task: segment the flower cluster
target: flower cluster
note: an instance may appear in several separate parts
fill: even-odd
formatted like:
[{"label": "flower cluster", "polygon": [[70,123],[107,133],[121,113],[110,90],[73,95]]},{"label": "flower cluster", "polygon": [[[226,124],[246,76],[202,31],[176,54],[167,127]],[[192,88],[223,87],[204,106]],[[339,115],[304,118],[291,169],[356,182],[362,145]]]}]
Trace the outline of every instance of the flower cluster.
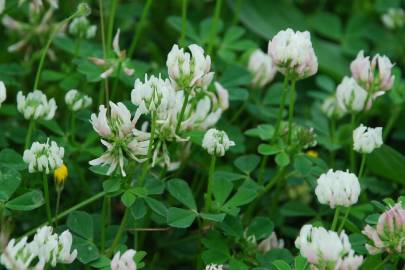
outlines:
[{"label": "flower cluster", "polygon": [[6,96],[7,96],[5,84],[4,85],[3,81],[0,81],[0,106],[1,108],[1,104],[6,100]]},{"label": "flower cluster", "polygon": [[136,270],[137,268],[134,258],[136,251],[132,249],[129,249],[122,254],[118,251],[114,256],[112,260],[110,265],[112,270]]},{"label": "flower cluster", "polygon": [[75,89],[71,89],[66,93],[65,97],[65,101],[69,109],[73,111],[78,111],[88,107],[91,106],[92,102],[92,98],[88,96],[81,93]]},{"label": "flower cluster", "polygon": [[389,8],[387,12],[381,16],[381,19],[384,25],[389,29],[397,29],[402,28],[405,24],[405,13],[403,9],[401,8]]},{"label": "flower cluster", "polygon": [[399,202],[390,209],[380,215],[376,228],[374,228],[368,225],[364,228],[363,232],[370,240],[372,244],[366,244],[366,247],[369,253],[373,255],[384,252],[393,253],[404,254],[405,250],[405,210]]},{"label": "flower cluster", "polygon": [[43,144],[38,142],[33,143],[30,149],[26,149],[23,155],[23,159],[28,165],[28,169],[30,173],[39,172],[44,172],[48,174],[63,164],[64,148],[58,146],[56,142],[52,141],[49,144],[49,138],[46,143]]},{"label": "flower cluster", "polygon": [[207,152],[211,155],[224,156],[226,151],[232,146],[236,145],[235,144],[232,140],[229,139],[226,133],[226,132],[215,129],[212,128],[207,131],[204,136],[202,143],[202,147],[207,150]]},{"label": "flower cluster", "polygon": [[391,89],[394,81],[394,75],[392,75],[392,71],[393,65],[390,60],[387,56],[380,56],[379,54],[375,55],[371,60],[369,56],[365,57],[364,55],[364,51],[360,51],[357,56],[355,60],[351,63],[350,67],[352,74],[353,78],[357,81],[357,83],[367,90],[368,94],[372,96],[372,97],[376,97],[383,94],[387,91]]},{"label": "flower cluster", "polygon": [[119,165],[122,176],[126,175],[124,168],[124,154],[129,158],[138,162],[143,162],[147,153],[149,144],[150,134],[146,132],[136,129],[135,127],[140,115],[136,114],[132,119],[130,112],[124,104],[120,102],[116,104],[110,101],[110,117],[107,117],[107,109],[104,105],[100,105],[98,115],[93,113],[91,116],[91,123],[94,130],[104,139],[101,139],[102,144],[107,147],[107,151],[100,157],[89,162],[90,165],[111,165],[107,173],[111,174]]},{"label": "flower cluster", "polygon": [[348,77],[344,77],[341,83],[337,86],[336,93],[336,97],[339,108],[343,113],[352,112],[358,112],[362,111],[371,107],[371,99],[367,100],[368,93],[352,78]]},{"label": "flower cluster", "polygon": [[259,49],[256,49],[250,56],[248,65],[248,69],[253,76],[252,85],[257,88],[261,88],[273,80],[277,71],[270,56]]},{"label": "flower cluster", "polygon": [[83,38],[90,39],[94,37],[96,35],[97,27],[96,25],[90,25],[90,23],[88,19],[84,16],[81,16],[76,18],[70,23],[69,28],[69,33],[79,38]]},{"label": "flower cluster", "polygon": [[360,267],[363,261],[363,257],[355,255],[348,238],[347,234],[343,230],[339,236],[337,232],[327,230],[322,227],[315,227],[307,224],[301,228],[300,233],[295,242],[295,245],[300,251],[301,256],[305,257],[308,261],[315,269],[356,270]]},{"label": "flower cluster", "polygon": [[35,120],[39,119],[50,120],[54,117],[57,107],[55,100],[52,97],[49,101],[46,96],[42,91],[38,90],[33,90],[35,91],[31,92],[26,96],[23,95],[22,91],[19,91],[17,95],[17,108],[19,112],[23,114],[25,119],[35,119]]},{"label": "flower cluster", "polygon": [[315,191],[316,196],[321,204],[329,204],[330,208],[335,208],[337,206],[350,206],[356,203],[358,199],[361,190],[359,182],[356,176],[352,173],[341,171],[340,170],[334,172],[331,168],[327,173],[322,174],[317,180],[317,185]]},{"label": "flower cluster", "polygon": [[211,60],[210,56],[205,56],[203,48],[195,44],[193,44],[188,47],[191,53],[185,51],[176,44],[172,48],[168,55],[166,63],[168,69],[168,73],[171,80],[174,83],[176,90],[190,91],[199,88],[205,89],[211,82],[215,73],[210,72],[211,66]]},{"label": "flower cluster", "polygon": [[[105,59],[94,57],[89,58],[95,65],[103,67],[104,71],[100,75],[101,79],[105,79],[111,76],[115,72],[119,72],[121,69],[128,76],[132,76],[135,71],[130,65],[130,59],[126,58],[126,51],[121,51],[119,45],[120,29],[118,29],[114,37],[112,45],[115,56],[111,57],[112,58]],[[119,76],[119,74],[116,75]]]},{"label": "flower cluster", "polygon": [[[332,118],[339,119],[343,117],[345,115],[346,111],[341,108],[344,106],[339,106],[339,104],[335,93],[334,95],[330,96],[324,100],[323,104],[322,102],[321,110],[325,113],[327,117]],[[346,106],[343,107],[346,108]]]},{"label": "flower cluster", "polygon": [[295,32],[291,28],[278,32],[269,43],[268,48],[268,52],[279,72],[291,79],[302,79],[315,74],[318,69],[318,62],[311,41],[309,32],[303,32],[297,31]]},{"label": "flower cluster", "polygon": [[354,150],[360,153],[370,153],[374,151],[374,149],[378,148],[383,144],[382,135],[382,129],[381,127],[373,128],[367,127],[362,124],[360,126],[356,128],[353,132],[353,146]]},{"label": "flower cluster", "polygon": [[0,257],[0,263],[4,265],[8,269],[29,269],[32,263],[37,262],[34,269],[41,270],[46,269],[47,264],[54,267],[59,263],[66,264],[72,263],[77,258],[77,250],[71,251],[72,243],[72,234],[67,230],[60,234],[52,234],[53,228],[48,226],[38,229],[31,242],[27,242],[27,237],[23,237],[18,243],[15,239],[10,240],[7,246]]}]

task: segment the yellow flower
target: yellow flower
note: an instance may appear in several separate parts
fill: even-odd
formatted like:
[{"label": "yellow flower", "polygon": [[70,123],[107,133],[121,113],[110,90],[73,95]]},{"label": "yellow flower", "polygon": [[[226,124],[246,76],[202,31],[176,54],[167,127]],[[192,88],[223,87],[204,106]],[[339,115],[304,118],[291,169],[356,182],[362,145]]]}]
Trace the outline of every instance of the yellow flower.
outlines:
[{"label": "yellow flower", "polygon": [[307,156],[315,158],[318,157],[318,152],[314,150],[309,150],[306,152]]},{"label": "yellow flower", "polygon": [[63,184],[66,179],[68,176],[68,169],[66,165],[64,164],[61,165],[61,166],[56,169],[55,168],[54,175],[54,180],[55,180],[57,184]]}]

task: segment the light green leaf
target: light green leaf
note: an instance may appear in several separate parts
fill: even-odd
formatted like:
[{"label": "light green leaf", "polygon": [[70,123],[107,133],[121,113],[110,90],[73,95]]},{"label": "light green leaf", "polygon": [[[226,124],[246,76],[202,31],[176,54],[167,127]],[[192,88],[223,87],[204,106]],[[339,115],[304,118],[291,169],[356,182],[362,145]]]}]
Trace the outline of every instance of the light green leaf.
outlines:
[{"label": "light green leaf", "polygon": [[19,172],[11,169],[2,169],[4,170],[0,170],[0,202],[6,202],[16,190],[19,186],[21,182],[21,177]]},{"label": "light green leaf", "polygon": [[170,226],[178,228],[187,228],[191,226],[197,215],[194,211],[174,207],[170,207],[167,216],[167,222]]},{"label": "light green leaf", "polygon": [[91,240],[93,239],[93,221],[92,216],[87,213],[83,211],[74,211],[68,215],[67,222],[67,226],[71,231],[84,238],[84,239]]},{"label": "light green leaf", "polygon": [[13,210],[24,211],[29,211],[37,208],[43,205],[44,203],[44,199],[41,191],[37,190],[32,190],[18,197],[7,202],[5,206],[9,209]]},{"label": "light green leaf", "polygon": [[196,202],[195,201],[193,194],[188,184],[188,183],[181,179],[173,179],[168,181],[167,186],[169,193],[180,202],[189,208],[195,210],[197,210]]}]

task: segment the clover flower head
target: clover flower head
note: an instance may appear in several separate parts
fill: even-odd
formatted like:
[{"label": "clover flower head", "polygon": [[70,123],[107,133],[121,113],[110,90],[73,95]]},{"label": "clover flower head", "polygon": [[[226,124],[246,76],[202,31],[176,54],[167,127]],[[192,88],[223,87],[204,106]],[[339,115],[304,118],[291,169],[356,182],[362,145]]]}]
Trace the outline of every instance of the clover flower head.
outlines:
[{"label": "clover flower head", "polygon": [[322,112],[324,112],[328,118],[334,118],[338,119],[342,118],[345,114],[346,112],[339,106],[338,101],[336,95],[332,95],[332,96],[327,97],[322,104],[321,107]]},{"label": "clover flower head", "polygon": [[[314,227],[308,224],[302,227],[299,235],[295,241],[295,245],[300,251],[301,256],[305,257],[311,265],[317,269],[322,269],[357,270],[361,265],[363,260],[362,256],[355,256],[348,238],[347,234],[343,231],[339,234],[333,231],[329,231],[322,227]],[[343,267],[347,265],[347,269]]]},{"label": "clover flower head", "polygon": [[49,142],[49,138],[46,143],[42,143],[36,142],[33,143],[30,149],[26,149],[23,155],[23,159],[28,165],[28,169],[30,173],[39,172],[43,172],[48,174],[63,164],[64,148],[58,146],[56,142],[53,141]]},{"label": "clover flower head", "polygon": [[338,206],[343,206],[347,207],[352,205],[356,203],[358,199],[361,190],[360,185],[358,179],[355,174],[338,170],[334,172],[331,168],[327,173],[322,174],[317,180],[317,185],[315,191],[318,201],[322,204],[328,204],[332,209]]},{"label": "clover flower head", "polygon": [[[175,91],[172,86],[169,79],[163,80],[159,74],[159,77],[151,76],[148,78],[146,74],[144,82],[138,79],[135,82],[134,87],[131,93],[131,100],[133,104],[137,105],[142,113],[148,113],[160,110],[160,111],[165,110],[171,105],[174,100],[175,95]],[[160,109],[161,105],[163,107]]]},{"label": "clover flower head", "polygon": [[235,145],[233,141],[229,139],[226,133],[226,132],[215,129],[212,128],[207,131],[204,136],[202,143],[202,147],[211,155],[224,156],[226,151],[231,147]]},{"label": "clover flower head", "polygon": [[136,251],[132,249],[129,249],[122,254],[119,251],[114,255],[110,265],[112,270],[136,270],[137,268],[134,258]]},{"label": "clover flower head", "polygon": [[370,56],[364,56],[364,51],[360,51],[357,56],[355,60],[353,60],[350,66],[352,76],[357,82],[360,85],[374,98],[384,94],[384,93],[392,88],[394,81],[395,76],[392,73],[392,69],[394,66],[388,57],[384,55],[380,56],[379,54],[375,55],[371,60]]},{"label": "clover flower head", "polygon": [[354,150],[360,153],[367,154],[371,153],[372,152],[383,144],[382,133],[382,128],[380,127],[375,128],[367,127],[362,124],[360,126],[356,128],[353,132],[353,146]]},{"label": "clover flower head", "polygon": [[25,119],[35,119],[35,120],[39,119],[50,120],[54,117],[57,107],[55,100],[53,98],[49,100],[43,92],[39,90],[35,90],[31,92],[26,96],[23,95],[22,91],[19,91],[17,95],[17,108],[20,113],[22,113]]},{"label": "clover flower head", "polygon": [[174,44],[167,57],[166,65],[167,65],[169,76],[175,86],[176,90],[184,90],[191,89],[196,87],[201,88],[206,88],[212,81],[214,73],[210,72],[211,66],[211,59],[209,55],[205,56],[203,48],[195,44],[188,46],[190,53],[185,51],[176,44]]},{"label": "clover flower head", "polygon": [[288,29],[278,32],[269,43],[268,48],[268,52],[272,59],[274,64],[279,72],[291,79],[302,79],[314,75],[318,69],[318,61],[311,42],[310,33],[307,31],[303,32],[297,31],[296,32],[289,28]]},{"label": "clover flower head", "polygon": [[359,112],[364,110],[368,110],[371,106],[372,100],[370,97],[367,102],[368,95],[366,90],[365,90],[357,83],[355,79],[347,77],[344,77],[341,83],[337,86],[336,95],[337,102],[342,112],[346,113],[347,112]]},{"label": "clover flower head", "polygon": [[71,89],[66,93],[65,97],[65,101],[69,109],[73,111],[78,111],[88,107],[91,106],[92,102],[92,98],[79,92],[79,91],[75,89]]},{"label": "clover flower head", "polygon": [[270,250],[280,248],[278,249],[284,248],[284,240],[282,239],[278,239],[276,233],[274,232],[272,232],[272,234],[266,238],[261,241],[258,245],[258,250],[263,253],[267,253]]},{"label": "clover flower head", "polygon": [[262,88],[273,80],[277,71],[276,67],[274,65],[271,57],[260,49],[256,49],[250,56],[248,64],[248,69],[253,76],[252,85],[257,88]]},{"label": "clover flower head", "polygon": [[210,264],[206,266],[205,269],[206,270],[221,270],[225,269],[223,267],[223,265],[214,264]]},{"label": "clover flower head", "polygon": [[380,254],[378,253],[386,252],[390,254],[403,254],[405,251],[405,210],[400,203],[396,203],[393,207],[381,214],[378,220],[377,224],[375,228],[367,224],[362,233],[370,239],[370,243],[366,244],[366,248],[371,255]]},{"label": "clover flower head", "polygon": [[90,165],[108,165],[110,166],[107,174],[111,174],[119,165],[122,176],[126,176],[124,169],[124,162],[125,156],[138,162],[144,162],[147,153],[150,140],[150,133],[145,132],[137,129],[135,127],[140,115],[139,113],[132,118],[131,113],[124,104],[120,102],[116,104],[110,101],[110,116],[107,118],[107,110],[104,105],[100,105],[98,115],[92,113],[90,122],[91,122],[95,131],[102,137],[101,142],[107,149],[105,153],[99,157],[89,162]]}]

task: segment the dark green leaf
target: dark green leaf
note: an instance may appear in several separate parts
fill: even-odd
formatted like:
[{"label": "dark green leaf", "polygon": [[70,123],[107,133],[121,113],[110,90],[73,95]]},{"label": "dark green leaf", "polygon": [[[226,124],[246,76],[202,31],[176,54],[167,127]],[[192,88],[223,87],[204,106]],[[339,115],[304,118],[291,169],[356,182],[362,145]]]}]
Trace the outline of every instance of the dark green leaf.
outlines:
[{"label": "dark green leaf", "polygon": [[4,170],[0,170],[0,202],[5,202],[10,199],[11,196],[16,190],[19,186],[21,182],[21,177],[19,172],[12,169],[2,169]]},{"label": "dark green leaf", "polygon": [[170,207],[167,216],[167,222],[170,226],[178,228],[187,228],[191,226],[197,215],[198,214],[193,211],[174,207]]},{"label": "dark green leaf", "polygon": [[170,194],[180,202],[189,208],[195,210],[197,210],[197,208],[195,200],[192,192],[188,184],[188,183],[181,179],[173,179],[169,181],[168,182],[167,187]]},{"label": "dark green leaf", "polygon": [[29,211],[37,208],[43,205],[44,203],[44,199],[41,191],[37,190],[33,190],[19,196],[18,197],[7,202],[5,206],[9,209],[13,210],[24,211]]},{"label": "dark green leaf", "polygon": [[93,221],[92,216],[87,213],[83,211],[76,211],[71,213],[70,213],[67,219],[67,226],[71,231],[84,238],[88,240],[94,239],[93,238]]}]

